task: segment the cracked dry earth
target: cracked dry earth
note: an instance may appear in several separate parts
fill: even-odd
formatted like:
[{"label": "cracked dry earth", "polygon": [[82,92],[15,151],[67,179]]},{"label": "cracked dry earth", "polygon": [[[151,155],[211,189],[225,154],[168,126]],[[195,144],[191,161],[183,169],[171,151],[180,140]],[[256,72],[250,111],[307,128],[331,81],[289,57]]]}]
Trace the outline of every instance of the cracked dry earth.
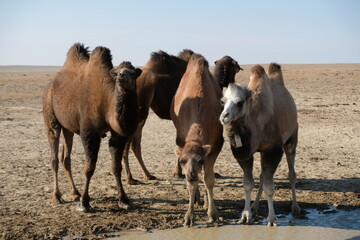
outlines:
[{"label": "cracked dry earth", "polygon": [[[125,190],[135,205],[136,209],[122,210],[117,209],[116,185],[110,166],[110,155],[107,148],[108,137],[103,139],[96,170],[90,185],[91,204],[96,211],[92,213],[84,213],[76,211],[77,202],[70,202],[69,189],[61,166],[59,173],[60,188],[66,203],[59,205],[51,205],[50,200],[52,189],[52,176],[49,158],[50,152],[43,125],[41,98],[42,91],[58,68],[54,67],[0,67],[0,223],[0,239],[58,239],[65,236],[75,236],[87,238],[98,238],[111,237],[114,233],[129,229],[165,229],[181,227],[187,207],[188,197],[184,180],[172,178],[172,173],[175,161],[174,149],[175,145],[175,131],[171,121],[161,120],[151,112],[144,129],[142,147],[145,164],[157,180],[145,181],[135,157],[130,154],[130,162],[134,177],[142,182],[138,185],[127,185],[124,180]],[[360,64],[306,65],[284,65],[282,67],[286,85],[297,103],[300,124],[296,163],[298,181],[296,186],[298,201],[301,208],[309,208],[326,209],[328,205],[350,210],[360,206]],[[215,166],[215,171],[223,177],[217,179],[214,191],[215,203],[224,222],[239,218],[244,204],[244,191],[242,187],[242,171],[232,156],[227,141],[224,146]],[[286,161],[282,160],[275,174],[275,213],[280,214],[288,214],[291,210],[291,196],[288,182]],[[78,188],[82,190],[83,178],[84,155],[79,137],[75,137],[72,158],[73,175]],[[247,84],[251,66],[244,66],[245,70],[237,74],[237,82]],[[257,220],[267,216],[267,203],[263,195]],[[206,210],[196,208],[197,222],[207,222]],[[257,154],[253,173],[257,183],[260,169]],[[201,184],[201,195],[204,196],[204,186]],[[257,185],[251,198],[256,197]]]}]

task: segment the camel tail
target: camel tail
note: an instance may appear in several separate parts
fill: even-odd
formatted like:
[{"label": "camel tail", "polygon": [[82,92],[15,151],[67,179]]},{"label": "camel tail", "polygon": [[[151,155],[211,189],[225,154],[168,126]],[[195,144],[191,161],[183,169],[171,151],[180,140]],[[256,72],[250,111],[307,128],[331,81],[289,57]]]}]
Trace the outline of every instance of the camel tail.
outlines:
[{"label": "camel tail", "polygon": [[113,68],[111,51],[107,48],[106,47],[98,46],[91,53],[87,68],[92,71],[96,71],[103,70],[107,72],[105,73],[109,73],[112,68]]},{"label": "camel tail", "polygon": [[279,64],[275,63],[270,63],[268,70],[268,74],[271,79],[273,79],[283,86],[285,87],[285,86],[282,74],[281,66]]},{"label": "camel tail", "polygon": [[68,50],[67,57],[67,58],[64,64],[64,67],[68,66],[71,67],[77,66],[77,65],[85,63],[89,60],[89,52],[88,47],[85,47],[84,44],[80,43],[76,43]]}]

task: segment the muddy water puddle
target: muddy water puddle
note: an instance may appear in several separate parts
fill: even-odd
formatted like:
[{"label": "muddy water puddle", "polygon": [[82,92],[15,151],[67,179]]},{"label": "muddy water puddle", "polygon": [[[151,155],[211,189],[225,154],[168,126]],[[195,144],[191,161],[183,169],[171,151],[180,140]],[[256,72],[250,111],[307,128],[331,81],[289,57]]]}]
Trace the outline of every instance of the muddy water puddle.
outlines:
[{"label": "muddy water puddle", "polygon": [[360,209],[348,211],[342,210],[337,210],[334,208],[323,211],[319,211],[315,209],[306,209],[307,213],[305,219],[296,219],[290,215],[278,215],[278,227],[267,227],[265,218],[259,225],[240,225],[235,223],[235,221],[230,221],[225,225],[218,227],[206,227],[206,224],[199,224],[190,228],[181,228],[165,230],[153,230],[150,232],[135,231],[121,232],[118,237],[109,239],[114,240],[118,239],[125,240],[140,239],[144,240],[179,239],[202,239],[213,240],[240,239],[253,240],[265,239],[269,240],[276,239],[297,239],[301,240],[306,239],[326,240],[353,239],[360,239]]}]

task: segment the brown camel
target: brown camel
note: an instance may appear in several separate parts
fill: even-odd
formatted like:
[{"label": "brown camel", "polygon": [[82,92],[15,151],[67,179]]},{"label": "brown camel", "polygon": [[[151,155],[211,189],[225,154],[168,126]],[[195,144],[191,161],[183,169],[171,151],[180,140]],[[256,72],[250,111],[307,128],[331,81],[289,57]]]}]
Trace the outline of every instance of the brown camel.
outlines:
[{"label": "brown camel", "polygon": [[232,58],[228,56],[225,56],[220,59],[216,61],[215,62],[214,76],[216,80],[221,88],[222,89],[225,87],[227,87],[229,83],[234,83],[235,81],[235,77],[236,73],[243,69],[240,66],[237,61]]},{"label": "brown camel", "polygon": [[[162,119],[166,119],[170,120],[170,105],[180,82],[181,78],[185,72],[187,64],[194,51],[185,48],[177,57],[169,54],[163,51],[153,52],[150,59],[142,69],[143,71],[141,75],[137,80],[137,91],[139,99],[140,113],[140,124],[133,139],[127,145],[124,152],[124,160],[128,184],[136,184],[139,182],[133,178],[129,167],[128,156],[130,146],[143,170],[144,179],[149,180],[155,179],[155,177],[149,173],[144,163],[141,152],[141,144],[142,130],[145,124],[150,108],[154,111],[156,115]],[[221,88],[226,87],[231,82],[235,82],[235,75],[239,70],[243,70],[235,60],[228,56],[225,56],[215,62],[214,76]],[[174,177],[183,177],[179,163],[175,164]]]},{"label": "brown camel", "polygon": [[208,68],[208,63],[203,56],[197,54],[193,54],[189,62],[185,73],[182,78],[173,100],[171,107],[171,117],[177,132],[176,139],[176,151],[175,151],[185,175],[189,194],[189,206],[185,218],[184,226],[193,226],[195,219],[194,210],[195,196],[198,186],[199,179],[198,174],[204,169],[204,179],[207,192],[209,220],[212,222],[218,220],[218,213],[213,200],[214,172],[213,168],[214,164],[223,144],[222,127],[219,118],[222,108],[220,101],[222,94],[221,89],[211,74]]},{"label": "brown camel", "polygon": [[[267,218],[269,226],[276,225],[276,217],[273,206],[274,185],[273,180],[273,176],[284,152],[285,152],[288,164],[290,181],[292,190],[293,202],[292,209],[294,214],[299,214],[300,210],[296,200],[295,189],[296,174],[294,168],[296,149],[298,138],[298,133],[297,112],[295,103],[291,95],[285,87],[280,66],[272,62],[269,68],[270,79],[260,65],[253,66],[251,73],[250,80],[247,88],[241,86],[233,83],[229,84],[228,88],[225,92],[222,101],[224,104],[224,109],[221,114],[220,119],[224,126],[231,145],[231,149],[234,156],[240,165],[244,172],[244,187],[246,196],[244,208],[240,222],[249,224],[252,220],[252,216],[250,204],[250,200],[251,192],[254,187],[254,182],[252,174],[253,164],[253,154],[258,151],[261,155],[261,169],[259,197],[263,188],[268,200],[269,212]],[[258,208],[258,198],[254,208]]]},{"label": "brown camel", "polygon": [[73,199],[78,199],[80,195],[73,182],[71,171],[71,161],[70,157],[74,134],[79,134],[85,151],[86,159],[84,171],[85,175],[85,183],[78,210],[87,212],[92,210],[89,203],[90,199],[88,191],[91,178],[95,169],[101,138],[106,132],[111,131],[111,137],[108,144],[112,158],[112,169],[116,179],[118,191],[120,208],[129,208],[131,203],[124,191],[121,180],[121,158],[126,143],[136,130],[139,120],[139,111],[135,80],[141,74],[141,70],[132,66],[130,62],[123,62],[117,68],[113,69],[111,51],[104,47],[96,47],[89,57],[88,49],[81,44],[74,44],[68,52],[67,58],[61,71],[57,73],[44,92],[43,107],[45,126],[51,149],[51,160],[54,179],[54,190],[52,198],[53,202],[63,202],[58,185],[58,153],[60,132],[63,132],[63,153],[61,159],[70,185]]},{"label": "brown camel", "polygon": [[130,146],[134,154],[138,160],[143,170],[144,178],[148,180],[156,178],[151,175],[145,166],[141,152],[141,143],[142,131],[149,113],[150,108],[154,111],[156,115],[162,119],[166,119],[170,120],[170,106],[181,79],[186,69],[187,63],[193,53],[191,50],[185,49],[176,56],[170,55],[163,51],[155,52],[152,53],[150,59],[142,69],[142,73],[137,80],[137,89],[140,111],[140,122],[137,130],[133,138],[128,143],[123,154],[127,178],[127,182],[130,184],[135,184],[139,181],[134,180],[129,167],[128,158],[128,154]]}]

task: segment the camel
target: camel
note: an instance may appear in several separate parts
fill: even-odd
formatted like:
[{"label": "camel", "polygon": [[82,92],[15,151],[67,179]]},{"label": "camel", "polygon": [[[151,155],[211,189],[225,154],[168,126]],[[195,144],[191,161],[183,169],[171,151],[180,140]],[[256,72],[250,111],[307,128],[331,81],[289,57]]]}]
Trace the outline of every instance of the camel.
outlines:
[{"label": "camel", "polygon": [[[63,153],[61,158],[70,187],[73,200],[80,199],[78,210],[86,212],[94,211],[90,205],[90,199],[88,191],[91,178],[95,170],[101,138],[106,132],[111,131],[111,137],[108,144],[112,158],[112,170],[117,183],[119,202],[119,207],[127,209],[131,207],[131,203],[123,188],[121,180],[121,158],[126,142],[136,131],[139,120],[139,110],[136,89],[136,79],[142,73],[141,69],[133,67],[130,62],[123,62],[117,67],[113,69],[111,51],[104,47],[96,47],[89,56],[88,48],[78,43],[72,46],[67,54],[67,58],[62,69],[55,76],[44,91],[43,100],[43,110],[45,127],[51,150],[51,162],[54,181],[53,185],[52,202],[57,203],[64,203],[58,185],[58,153],[60,132],[63,136]],[[71,172],[71,153],[74,134],[78,134],[82,141],[86,157],[84,170],[85,176],[84,188],[81,197],[74,183]]]},{"label": "camel", "polygon": [[229,83],[234,83],[235,81],[235,76],[240,70],[243,71],[243,68],[241,68],[237,61],[232,58],[229,56],[225,56],[220,59],[216,61],[215,62],[214,76],[218,83],[221,88],[222,89],[227,87]]},{"label": "camel", "polygon": [[[170,106],[181,79],[186,69],[187,64],[193,52],[189,49],[185,49],[176,56],[170,55],[163,51],[153,52],[151,55],[150,59],[142,69],[142,73],[137,80],[137,90],[140,112],[140,123],[134,136],[128,142],[123,155],[127,177],[127,184],[136,184],[139,182],[133,178],[129,166],[128,157],[130,145],[133,152],[142,168],[144,176],[144,179],[149,180],[155,179],[155,177],[149,173],[144,163],[141,152],[141,143],[142,131],[149,113],[150,107],[159,118],[170,120]],[[178,169],[177,167],[174,175],[180,175]]]},{"label": "camel", "polygon": [[190,59],[185,73],[182,78],[171,105],[171,118],[176,129],[176,148],[175,152],[178,158],[185,176],[189,195],[189,204],[187,212],[185,216],[184,226],[192,226],[195,221],[194,206],[199,180],[198,174],[204,169],[204,180],[207,191],[208,207],[207,212],[210,222],[218,221],[218,213],[214,203],[213,194],[213,188],[215,180],[214,171],[213,167],[217,157],[221,150],[224,140],[222,134],[223,129],[219,119],[222,108],[220,101],[222,94],[221,89],[211,74],[208,68],[208,63],[204,57],[198,54],[193,54]]},{"label": "camel", "polygon": [[289,91],[285,88],[280,65],[273,63],[269,66],[269,76],[266,74],[264,68],[259,65],[254,66],[251,71],[250,81],[247,88],[231,82],[224,94],[222,101],[224,105],[224,109],[220,116],[220,120],[224,126],[226,134],[230,142],[232,152],[244,172],[245,206],[240,221],[242,223],[251,223],[252,219],[252,214],[250,204],[251,193],[254,186],[254,180],[252,175],[253,163],[253,154],[260,151],[261,157],[261,170],[259,194],[253,207],[257,210],[259,199],[263,188],[268,200],[268,215],[267,220],[269,226],[276,226],[276,216],[274,210],[273,203],[274,187],[273,176],[284,152],[285,152],[288,165],[293,200],[292,205],[292,210],[293,214],[300,214],[300,209],[296,200],[295,187],[296,177],[294,166],[298,136],[298,131],[297,112],[295,103]]}]

